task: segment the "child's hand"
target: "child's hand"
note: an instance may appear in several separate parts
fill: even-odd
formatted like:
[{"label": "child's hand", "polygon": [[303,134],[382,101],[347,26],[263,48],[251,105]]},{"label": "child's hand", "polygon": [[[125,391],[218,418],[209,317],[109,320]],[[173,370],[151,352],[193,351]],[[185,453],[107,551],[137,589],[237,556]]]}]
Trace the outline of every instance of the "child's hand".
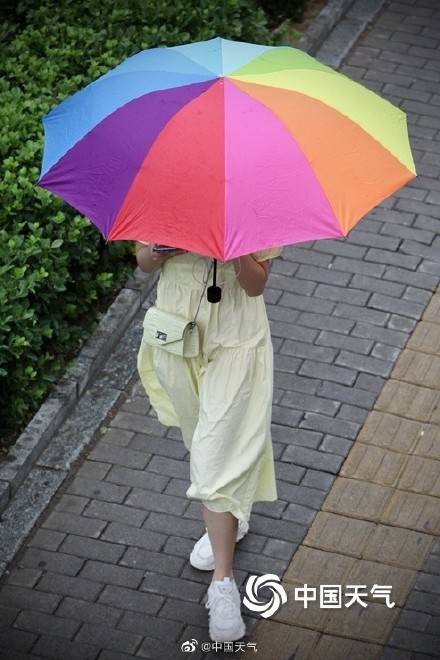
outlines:
[{"label": "child's hand", "polygon": [[157,263],[163,263],[170,258],[183,254],[187,252],[187,250],[177,248],[174,250],[169,252],[165,252],[155,251],[151,246],[151,252],[152,260]]}]

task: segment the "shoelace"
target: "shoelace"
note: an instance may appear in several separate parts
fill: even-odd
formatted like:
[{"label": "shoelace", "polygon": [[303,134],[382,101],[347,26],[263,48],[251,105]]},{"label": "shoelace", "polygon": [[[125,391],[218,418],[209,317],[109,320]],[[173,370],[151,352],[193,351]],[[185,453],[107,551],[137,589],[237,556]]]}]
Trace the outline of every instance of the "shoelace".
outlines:
[{"label": "shoelace", "polygon": [[224,598],[235,608],[240,601],[240,597],[238,593],[238,599],[237,597],[237,593],[232,590],[226,592],[223,590],[217,592],[213,597],[212,593],[209,595],[205,604],[205,608],[209,609],[213,605],[220,599],[218,598]]}]

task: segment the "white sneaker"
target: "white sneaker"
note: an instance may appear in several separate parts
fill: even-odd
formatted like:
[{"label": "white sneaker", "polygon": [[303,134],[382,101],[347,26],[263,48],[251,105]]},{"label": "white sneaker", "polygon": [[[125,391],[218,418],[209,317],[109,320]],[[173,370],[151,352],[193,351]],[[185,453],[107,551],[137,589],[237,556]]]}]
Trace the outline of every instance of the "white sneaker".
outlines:
[{"label": "white sneaker", "polygon": [[[192,566],[200,570],[214,570],[215,566],[215,562],[212,548],[207,530],[202,537],[196,542],[190,555],[190,562]],[[247,533],[249,529],[249,523],[243,520],[239,520],[237,530],[236,542],[240,541]]]},{"label": "white sneaker", "polygon": [[207,592],[207,599],[205,606],[209,611],[209,634],[212,641],[223,642],[236,640],[242,638],[246,633],[246,627],[241,615],[241,599],[239,591],[234,578],[226,577],[222,580],[216,580],[211,582]]}]

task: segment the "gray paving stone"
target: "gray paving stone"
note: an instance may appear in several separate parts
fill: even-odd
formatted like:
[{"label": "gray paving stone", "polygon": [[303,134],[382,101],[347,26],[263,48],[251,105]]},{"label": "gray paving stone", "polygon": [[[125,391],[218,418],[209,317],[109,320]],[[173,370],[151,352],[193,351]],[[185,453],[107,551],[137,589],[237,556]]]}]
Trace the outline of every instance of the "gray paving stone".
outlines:
[{"label": "gray paving stone", "polygon": [[360,388],[359,379],[356,382],[356,387],[348,387],[337,383],[323,382],[317,393],[323,397],[333,398],[344,403],[352,404],[370,410],[372,407],[376,398],[376,394]]},{"label": "gray paving stone", "polygon": [[316,514],[316,510],[294,503],[290,503],[287,507],[283,514],[283,519],[288,519],[301,524],[307,525],[311,524]]},{"label": "gray paving stone", "polygon": [[280,305],[298,310],[317,313],[330,314],[335,307],[335,303],[327,300],[318,299],[313,297],[309,297],[293,294],[289,292],[283,292],[279,302]]},{"label": "gray paving stone", "polygon": [[357,322],[354,327],[351,334],[358,337],[371,338],[371,340],[394,347],[403,348],[408,339],[408,333],[387,328],[383,328],[369,323]]},{"label": "gray paving stone", "polygon": [[148,513],[140,509],[128,506],[100,501],[96,500],[92,500],[90,504],[84,512],[84,517],[97,518],[103,520],[124,523],[136,527],[140,527],[148,515]]},{"label": "gray paving stone", "polygon": [[61,599],[60,596],[50,593],[44,593],[40,591],[22,587],[5,584],[2,587],[0,594],[0,607],[14,607],[18,609],[29,609],[41,612],[51,613],[55,610]]},{"label": "gray paving stone", "polygon": [[43,549],[51,551],[57,550],[61,544],[64,538],[66,538],[66,534],[59,532],[47,529],[40,529],[42,528],[36,530],[32,537],[29,540],[27,545],[31,547],[34,546]]},{"label": "gray paving stone", "polygon": [[162,493],[156,493],[151,491],[147,491],[143,489],[134,488],[124,503],[128,506],[132,506],[138,509],[144,509],[147,511],[153,511],[178,514],[183,514],[187,506],[188,502],[178,497],[176,497]]},{"label": "gray paving stone", "polygon": [[[410,270],[415,270],[420,263],[421,260],[419,256],[414,256],[403,254],[400,252],[392,252],[374,248],[370,248],[365,256],[366,261],[376,262],[380,264],[396,266]],[[402,200],[398,203],[404,205],[409,204],[407,200]]]},{"label": "gray paving stone", "polygon": [[173,534],[178,534],[190,538],[198,539],[204,532],[204,524],[200,521],[178,518],[177,516],[161,513],[152,512],[144,523],[144,528],[168,535]]},{"label": "gray paving stone", "polygon": [[275,461],[275,469],[277,481],[283,481],[289,484],[299,484],[304,476],[306,472],[306,468],[296,465],[292,465],[284,463],[280,461]]},{"label": "gray paving stone", "polygon": [[77,632],[81,625],[80,621],[75,621],[71,619],[64,618],[57,614],[57,616],[40,612],[24,611],[19,614],[14,625],[22,630],[26,630],[40,634],[49,634],[58,637],[69,639]]},{"label": "gray paving stone", "polygon": [[289,428],[296,428],[302,418],[304,413],[300,411],[277,405],[272,405],[272,421],[276,424],[285,426]]},{"label": "gray paving stone", "polygon": [[314,295],[322,298],[326,300],[341,301],[349,304],[362,306],[366,304],[370,296],[370,292],[363,291],[362,289],[356,289],[352,286],[348,287],[333,286],[324,284],[319,284]]},{"label": "gray paving stone", "polygon": [[288,446],[285,451],[282,458],[283,461],[292,462],[298,465],[308,468],[308,467],[334,473],[336,474],[343,462],[342,457],[316,450],[300,447]]},{"label": "gray paving stone", "polygon": [[350,305],[346,303],[338,303],[333,312],[334,315],[352,319],[355,321],[361,321],[375,325],[385,326],[390,317],[390,313],[369,308]]},{"label": "gray paving stone", "polygon": [[42,528],[50,529],[66,533],[76,534],[82,536],[94,538],[98,538],[102,531],[106,525],[106,521],[93,518],[88,518],[79,515],[61,512],[52,511],[42,524]]},{"label": "gray paving stone", "polygon": [[329,434],[325,435],[323,440],[319,447],[319,451],[327,452],[339,455],[345,458],[352,445],[352,441]]},{"label": "gray paving stone", "polygon": [[373,346],[374,342],[373,340],[350,337],[341,334],[328,331],[321,331],[316,340],[316,344],[342,349],[343,348],[349,351],[352,351],[358,353],[368,354]]},{"label": "gray paving stone", "polygon": [[[405,286],[399,283],[380,280],[376,277],[369,277],[371,276],[356,273],[352,278],[351,285],[359,289],[364,289],[370,292],[376,293],[375,292],[394,297],[399,298],[402,296],[405,290]],[[399,231],[400,227],[398,227]]]},{"label": "gray paving stone", "polygon": [[101,480],[88,479],[77,476],[75,478],[66,489],[66,492],[76,495],[81,495],[91,497],[95,499],[101,499],[108,502],[112,502],[121,503],[124,499],[130,490],[130,487],[111,484]]},{"label": "gray paving stone", "polygon": [[350,369],[338,366],[317,362],[310,360],[305,360],[301,366],[298,374],[331,381],[342,384],[348,385],[352,385],[356,379],[357,373],[354,369]]},{"label": "gray paving stone", "polygon": [[360,355],[346,351],[341,351],[337,357],[335,363],[337,365],[354,368],[360,371],[364,371],[368,373],[385,377],[388,377],[394,365],[392,362],[381,359],[368,356]]},{"label": "gray paving stone", "polygon": [[54,572],[72,576],[76,576],[84,564],[84,559],[79,557],[73,556],[73,553],[63,552],[60,548],[57,552],[49,551],[43,549],[30,547],[25,554],[21,561],[21,566],[32,568],[41,568],[45,570],[48,566]]},{"label": "gray paving stone", "polygon": [[315,448],[319,445],[324,434],[304,429],[293,429],[273,424],[272,427],[272,440],[276,440],[280,443],[285,444],[289,444]]},{"label": "gray paving stone", "polygon": [[327,330],[339,333],[348,334],[355,324],[355,322],[349,319],[337,318],[317,313],[302,313],[298,319],[298,324],[313,328],[318,328],[322,330]]},{"label": "gray paving stone", "polygon": [[341,404],[337,401],[301,393],[291,392],[286,392],[281,401],[281,405],[290,407],[305,411],[317,412],[329,415],[335,415]]}]

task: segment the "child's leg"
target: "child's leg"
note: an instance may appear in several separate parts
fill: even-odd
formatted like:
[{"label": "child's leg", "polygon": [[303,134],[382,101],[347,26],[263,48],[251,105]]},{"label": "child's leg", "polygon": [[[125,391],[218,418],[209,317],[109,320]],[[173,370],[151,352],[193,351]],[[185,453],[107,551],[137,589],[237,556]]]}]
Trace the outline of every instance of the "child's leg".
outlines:
[{"label": "child's leg", "polygon": [[215,512],[210,510],[203,504],[203,514],[214,556],[215,562],[215,569],[211,580],[221,580],[227,576],[233,577],[232,566],[236,542],[238,520],[234,515],[229,512]]}]

